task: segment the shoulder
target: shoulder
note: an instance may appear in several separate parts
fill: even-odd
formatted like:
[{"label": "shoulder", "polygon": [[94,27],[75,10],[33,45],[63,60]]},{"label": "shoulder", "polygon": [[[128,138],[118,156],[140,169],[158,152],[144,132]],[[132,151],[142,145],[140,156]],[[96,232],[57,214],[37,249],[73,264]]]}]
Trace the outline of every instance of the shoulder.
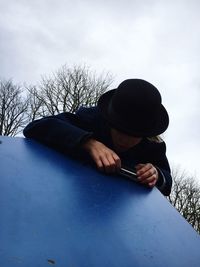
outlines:
[{"label": "shoulder", "polygon": [[145,146],[149,148],[149,150],[151,150],[154,154],[154,152],[159,153],[159,152],[161,153],[165,153],[166,151],[166,144],[161,138],[157,139],[156,137],[156,139],[152,138],[146,138],[144,142]]},{"label": "shoulder", "polygon": [[85,121],[88,122],[96,121],[96,120],[101,118],[101,115],[98,108],[95,106],[93,107],[81,107],[77,110],[76,115],[76,116]]},{"label": "shoulder", "polygon": [[101,113],[99,110],[99,108],[95,106],[91,107],[81,107],[77,110],[76,115],[81,122],[84,128],[86,126],[87,128],[92,130],[94,133],[94,134],[98,136],[103,133],[106,127],[106,122]]}]

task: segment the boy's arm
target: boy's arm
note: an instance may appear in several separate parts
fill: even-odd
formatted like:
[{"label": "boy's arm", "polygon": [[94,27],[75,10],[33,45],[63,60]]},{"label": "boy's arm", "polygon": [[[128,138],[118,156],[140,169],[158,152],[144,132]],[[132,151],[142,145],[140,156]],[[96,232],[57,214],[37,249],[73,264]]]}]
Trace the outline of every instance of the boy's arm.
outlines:
[{"label": "boy's arm", "polygon": [[23,132],[25,137],[32,138],[38,141],[47,145],[63,151],[67,150],[72,151],[77,148],[80,147],[81,143],[91,137],[93,133],[86,124],[80,117],[75,114],[70,113],[66,112],[67,113],[62,113],[58,115],[53,116],[45,117],[41,119],[33,121],[26,126]]},{"label": "boy's arm", "polygon": [[100,122],[96,119],[95,110],[91,109],[81,108],[76,114],[66,113],[62,113],[58,115],[46,117],[39,120],[36,120],[27,125],[23,132],[25,136],[36,140],[54,148],[58,149],[63,152],[67,151],[72,154],[76,154],[81,151],[84,151],[88,153],[96,164],[97,168],[108,173],[112,172],[116,169],[120,169],[120,160],[116,153],[107,147],[102,143],[94,139],[93,132],[96,126],[94,126]]},{"label": "boy's arm", "polygon": [[171,191],[172,183],[172,179],[171,172],[168,160],[166,156],[166,146],[165,142],[162,142],[158,144],[158,148],[155,154],[156,156],[154,164],[159,174],[157,184],[156,182],[156,187],[166,196],[170,195]]}]

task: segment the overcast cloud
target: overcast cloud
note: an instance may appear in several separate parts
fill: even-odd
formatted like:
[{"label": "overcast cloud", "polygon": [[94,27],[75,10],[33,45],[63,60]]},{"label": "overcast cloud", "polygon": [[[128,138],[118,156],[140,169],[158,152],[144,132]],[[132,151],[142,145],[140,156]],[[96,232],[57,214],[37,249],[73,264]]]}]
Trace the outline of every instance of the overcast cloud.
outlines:
[{"label": "overcast cloud", "polygon": [[84,63],[101,73],[104,69],[113,73],[115,78],[113,86],[117,86],[123,79],[135,77],[145,79],[153,83],[160,90],[163,97],[163,102],[170,114],[170,126],[164,136],[168,146],[168,157],[172,165],[179,164],[191,174],[195,174],[200,182],[200,172],[199,155],[200,147],[199,134],[200,108],[199,104],[200,96],[200,80],[199,76],[200,62],[200,55],[199,51],[200,43],[200,1],[196,0],[187,1],[179,0],[164,1],[159,0],[133,1],[124,0],[116,1],[79,1],[31,0],[27,1],[13,0],[6,1],[0,0],[0,78],[13,78],[14,82],[32,84],[37,83],[40,79],[41,75],[48,74],[56,70],[66,63],[70,66]]}]

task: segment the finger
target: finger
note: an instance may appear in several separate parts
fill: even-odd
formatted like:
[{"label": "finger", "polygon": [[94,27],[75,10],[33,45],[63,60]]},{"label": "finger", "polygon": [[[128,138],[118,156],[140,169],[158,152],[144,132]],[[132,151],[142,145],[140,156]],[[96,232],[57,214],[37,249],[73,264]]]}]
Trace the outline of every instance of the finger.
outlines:
[{"label": "finger", "polygon": [[136,166],[135,164],[135,169],[138,171],[139,170],[145,166],[145,164],[137,164]]},{"label": "finger", "polygon": [[102,172],[104,171],[104,168],[102,160],[101,161],[100,157],[98,157],[94,155],[93,154],[93,159],[95,163],[98,170]]},{"label": "finger", "polygon": [[112,153],[109,153],[106,155],[109,162],[108,171],[108,173],[112,173],[116,172],[117,168],[117,164],[114,158]]},{"label": "finger", "polygon": [[140,181],[149,180],[147,179],[152,179],[152,177],[156,178],[156,172],[155,174],[154,170],[151,170],[151,169],[147,171],[141,175],[138,176],[138,178]]},{"label": "finger", "polygon": [[138,164],[137,166],[139,167],[137,173],[139,176],[143,175],[143,174],[152,168],[154,168],[152,164],[148,163],[146,164]]},{"label": "finger", "polygon": [[151,188],[155,186],[157,181],[156,180],[154,181],[149,183],[148,186],[151,187]]},{"label": "finger", "polygon": [[139,183],[146,184],[153,183],[157,181],[156,176],[155,174],[151,176],[146,178],[147,179],[140,180],[142,179],[137,179],[141,182]]},{"label": "finger", "polygon": [[104,170],[106,173],[111,173],[113,168],[112,162],[111,164],[107,157],[108,156],[104,155],[102,157],[101,155],[101,160],[103,164]]},{"label": "finger", "polygon": [[147,163],[149,164],[145,164],[142,168],[137,171],[137,174],[140,179],[141,177],[141,180],[145,179],[150,176],[154,174],[155,172],[156,174],[156,170],[155,167],[151,164]]},{"label": "finger", "polygon": [[116,171],[119,171],[121,167],[121,161],[117,154],[113,153],[112,155],[116,165],[115,168]]},{"label": "finger", "polygon": [[142,170],[137,173],[139,173],[138,180],[141,182],[148,183],[154,181],[152,180],[156,180],[156,182],[158,178],[158,174],[156,169],[153,165],[149,164],[147,164]]}]

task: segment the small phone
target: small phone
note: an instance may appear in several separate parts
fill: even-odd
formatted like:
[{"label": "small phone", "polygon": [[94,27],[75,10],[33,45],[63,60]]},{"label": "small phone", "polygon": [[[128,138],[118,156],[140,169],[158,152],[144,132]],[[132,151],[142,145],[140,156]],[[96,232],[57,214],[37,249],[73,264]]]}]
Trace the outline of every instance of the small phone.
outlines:
[{"label": "small phone", "polygon": [[138,181],[136,172],[135,172],[131,170],[129,170],[125,168],[121,168],[119,172],[120,174],[127,177],[132,180],[137,182]]}]

